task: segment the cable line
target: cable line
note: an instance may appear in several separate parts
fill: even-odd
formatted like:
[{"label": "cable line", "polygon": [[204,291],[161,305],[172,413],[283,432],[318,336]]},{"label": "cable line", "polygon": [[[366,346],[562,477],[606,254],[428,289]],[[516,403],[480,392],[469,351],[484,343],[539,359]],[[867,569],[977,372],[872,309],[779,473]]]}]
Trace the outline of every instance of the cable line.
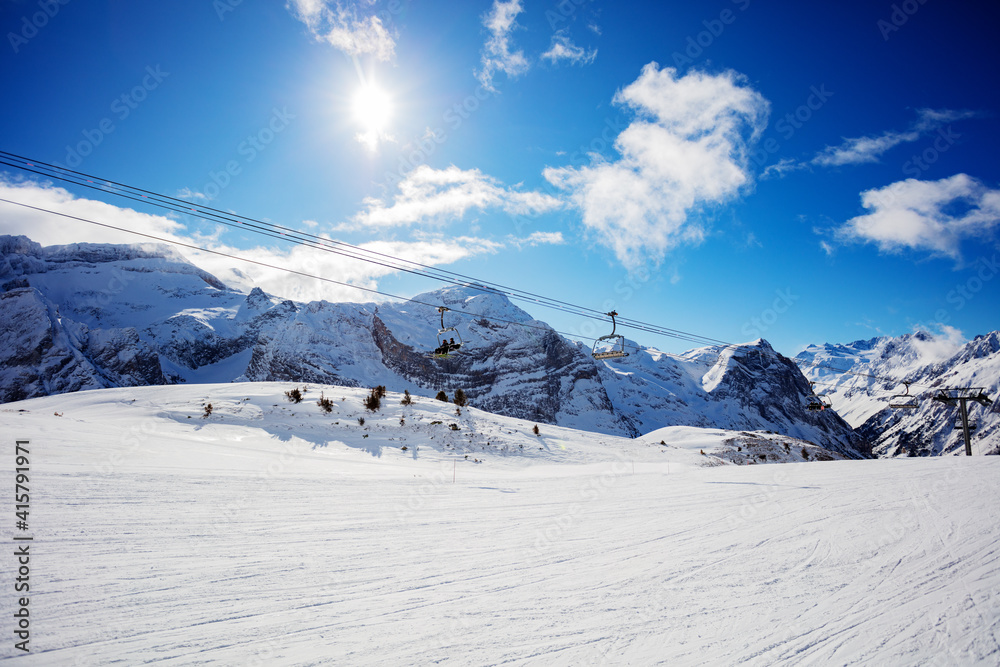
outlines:
[{"label": "cable line", "polygon": [[[0,150],[0,163],[18,169],[179,213],[300,246],[312,248],[385,268],[531,303],[585,318],[606,322],[606,313],[587,307],[432,266],[276,224],[202,205],[193,205],[185,200]],[[226,257],[395,299],[434,307],[438,305],[392,294],[182,242],[1,198],[5,202],[148,238],[165,243]],[[686,341],[709,347],[735,347],[735,343],[633,319],[620,317],[617,322],[636,330]],[[775,350],[775,360],[786,358],[796,364],[829,370],[842,375],[850,375],[899,384],[900,380],[863,372],[841,369],[819,362],[783,357]],[[593,337],[566,333],[545,327],[494,317],[490,319],[529,328],[554,331],[570,339],[597,340]],[[657,350],[661,354],[688,361],[703,361]],[[910,382],[912,386],[930,388],[934,386]],[[483,317],[477,314],[453,311],[471,317]],[[627,344],[628,349],[643,350],[640,346]],[[771,353],[758,351],[762,355]]]},{"label": "cable line", "polygon": [[[11,204],[106,228],[139,236],[163,243],[237,260],[264,267],[287,272],[296,275],[380,295],[386,297],[404,302],[422,305],[437,309],[440,305],[382,291],[312,274],[306,272],[199,246],[181,241],[105,223],[0,197],[0,202]],[[490,315],[490,321],[500,322],[544,332],[554,332],[570,339],[571,335],[548,326],[516,321]],[[456,310],[450,312],[470,318],[486,318],[484,314]],[[660,352],[665,355],[689,361],[701,361],[665,352]],[[597,340],[590,337],[582,337],[586,340]],[[643,348],[633,347],[638,350]]]},{"label": "cable line", "polygon": [[[205,206],[195,205],[177,198],[24,157],[5,151],[0,152],[8,160],[0,159],[0,163],[30,172],[119,196],[124,198],[245,230],[275,239],[322,250],[361,261],[455,285],[462,285],[543,306],[577,316],[604,321],[604,313],[594,309],[459,273],[441,269],[275,224]],[[622,318],[631,328],[691,342],[700,345],[730,345],[724,341],[636,320]],[[115,187],[100,186],[98,182],[108,184]],[[20,161],[25,164],[12,163],[11,159]]]}]

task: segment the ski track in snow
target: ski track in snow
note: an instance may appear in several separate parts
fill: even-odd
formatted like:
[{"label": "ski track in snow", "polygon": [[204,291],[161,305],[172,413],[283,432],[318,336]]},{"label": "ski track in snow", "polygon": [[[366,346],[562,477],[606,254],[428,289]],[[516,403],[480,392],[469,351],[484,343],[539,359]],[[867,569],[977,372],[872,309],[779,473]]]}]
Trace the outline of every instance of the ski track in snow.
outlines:
[{"label": "ski track in snow", "polygon": [[[1000,458],[945,458],[706,467],[700,448],[733,432],[687,429],[666,446],[542,425],[541,437],[530,433],[533,424],[420,398],[406,407],[391,393],[380,412],[358,425],[364,390],[324,387],[335,412],[323,416],[315,405],[320,387],[311,388],[302,404],[290,405],[281,394],[290,384],[262,383],[91,391],[7,404],[0,413],[4,433],[31,440],[31,655],[18,655],[9,631],[1,655],[26,664],[373,665],[829,665],[997,664],[1000,660]],[[16,598],[10,588],[0,599],[0,613],[10,620]],[[201,418],[206,399],[215,407],[212,418]],[[3,560],[8,577],[13,568],[12,547]]]}]

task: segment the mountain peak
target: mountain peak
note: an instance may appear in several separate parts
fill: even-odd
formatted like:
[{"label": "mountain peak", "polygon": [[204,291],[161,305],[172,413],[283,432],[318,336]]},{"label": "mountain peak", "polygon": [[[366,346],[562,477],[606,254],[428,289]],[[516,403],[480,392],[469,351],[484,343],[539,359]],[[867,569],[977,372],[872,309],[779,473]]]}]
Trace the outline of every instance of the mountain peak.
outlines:
[{"label": "mountain peak", "polygon": [[413,297],[413,301],[431,305],[438,304],[453,310],[488,319],[516,322],[526,322],[534,319],[530,314],[513,304],[507,295],[493,288],[474,283],[446,286],[433,291],[422,293]]},{"label": "mountain peak", "polygon": [[245,305],[248,310],[252,310],[261,311],[270,308],[273,303],[271,299],[264,292],[261,288],[255,286],[248,295],[245,300]]},{"label": "mountain peak", "polygon": [[22,235],[16,236],[10,235],[0,235],[0,255],[17,254],[39,254],[43,246]]}]

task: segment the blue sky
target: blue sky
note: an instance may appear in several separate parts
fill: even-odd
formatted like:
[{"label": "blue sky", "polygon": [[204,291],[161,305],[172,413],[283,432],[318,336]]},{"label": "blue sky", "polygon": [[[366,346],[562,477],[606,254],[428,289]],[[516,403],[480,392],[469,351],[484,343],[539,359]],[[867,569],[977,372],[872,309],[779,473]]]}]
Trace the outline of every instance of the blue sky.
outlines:
[{"label": "blue sky", "polygon": [[[927,328],[955,338],[998,329],[1000,196],[997,6],[979,2],[766,3],[760,0],[690,2],[369,2],[200,0],[153,3],[2,0],[4,105],[0,105],[0,149],[338,239],[586,306],[734,343],[763,336],[786,355],[814,342],[842,342]],[[434,287],[434,283],[342,261],[150,210],[127,211],[129,202],[36,179],[9,168],[0,182],[5,198],[120,221],[150,231],[407,296]],[[0,233],[23,233],[44,244],[135,239],[4,204]],[[240,265],[270,292],[295,298],[368,300],[363,294]],[[602,327],[562,313],[527,307],[532,314],[569,333],[600,336]],[[677,353],[690,343],[624,331],[639,342]],[[217,258],[200,257],[208,269],[229,277]]]}]

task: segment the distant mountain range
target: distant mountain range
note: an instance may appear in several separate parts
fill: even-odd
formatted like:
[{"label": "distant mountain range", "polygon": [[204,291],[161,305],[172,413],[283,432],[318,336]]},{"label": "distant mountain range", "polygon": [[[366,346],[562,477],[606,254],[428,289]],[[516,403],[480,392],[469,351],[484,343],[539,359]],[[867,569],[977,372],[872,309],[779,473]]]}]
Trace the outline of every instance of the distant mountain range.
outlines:
[{"label": "distant mountain range", "polygon": [[[930,404],[905,417],[881,411],[875,397],[883,388],[838,376],[816,364],[827,361],[897,377],[893,359],[906,354],[905,337],[841,346],[810,347],[798,359],[813,381],[837,379],[830,394],[838,411],[809,412],[804,406],[811,386],[795,362],[775,352],[766,341],[698,349],[676,356],[643,346],[622,360],[595,362],[587,346],[568,340],[497,293],[475,285],[449,286],[400,303],[292,302],[254,288],[248,293],[232,289],[167,246],[83,244],[43,247],[24,237],[0,236],[0,402],[96,388],[163,384],[274,380],[349,386],[376,386],[428,396],[463,388],[473,406],[499,414],[607,434],[637,436],[665,426],[680,425],[778,433],[805,440],[850,457],[865,456],[871,443],[878,455],[900,455],[894,439],[899,420],[917,425],[924,410],[943,415],[949,408]],[[1000,357],[995,333],[972,342],[965,361],[926,370],[944,383],[989,376],[994,393]],[[465,344],[460,352],[442,360],[431,357],[440,320],[434,305],[444,305]],[[996,442],[997,422],[990,414],[977,415],[980,441]],[[916,449],[918,454],[952,452],[954,447],[942,432],[941,445]],[[863,396],[863,408],[853,407],[856,396]],[[908,434],[904,454],[915,448]],[[906,372],[919,373],[916,360]]]},{"label": "distant mountain range", "polygon": [[[812,345],[795,357],[806,376],[816,382],[815,389],[828,395],[834,408],[872,448],[874,454],[881,457],[938,455],[965,453],[962,431],[954,428],[959,410],[932,399],[944,389],[979,387],[994,401],[990,406],[969,403],[970,418],[976,425],[971,444],[974,454],[1000,454],[1000,408],[997,400],[1000,389],[1000,332],[994,331],[962,345],[950,344],[925,332],[853,342],[847,345]],[[888,404],[893,395],[917,395],[917,409],[891,409]],[[836,371],[852,371],[847,375]]]}]

